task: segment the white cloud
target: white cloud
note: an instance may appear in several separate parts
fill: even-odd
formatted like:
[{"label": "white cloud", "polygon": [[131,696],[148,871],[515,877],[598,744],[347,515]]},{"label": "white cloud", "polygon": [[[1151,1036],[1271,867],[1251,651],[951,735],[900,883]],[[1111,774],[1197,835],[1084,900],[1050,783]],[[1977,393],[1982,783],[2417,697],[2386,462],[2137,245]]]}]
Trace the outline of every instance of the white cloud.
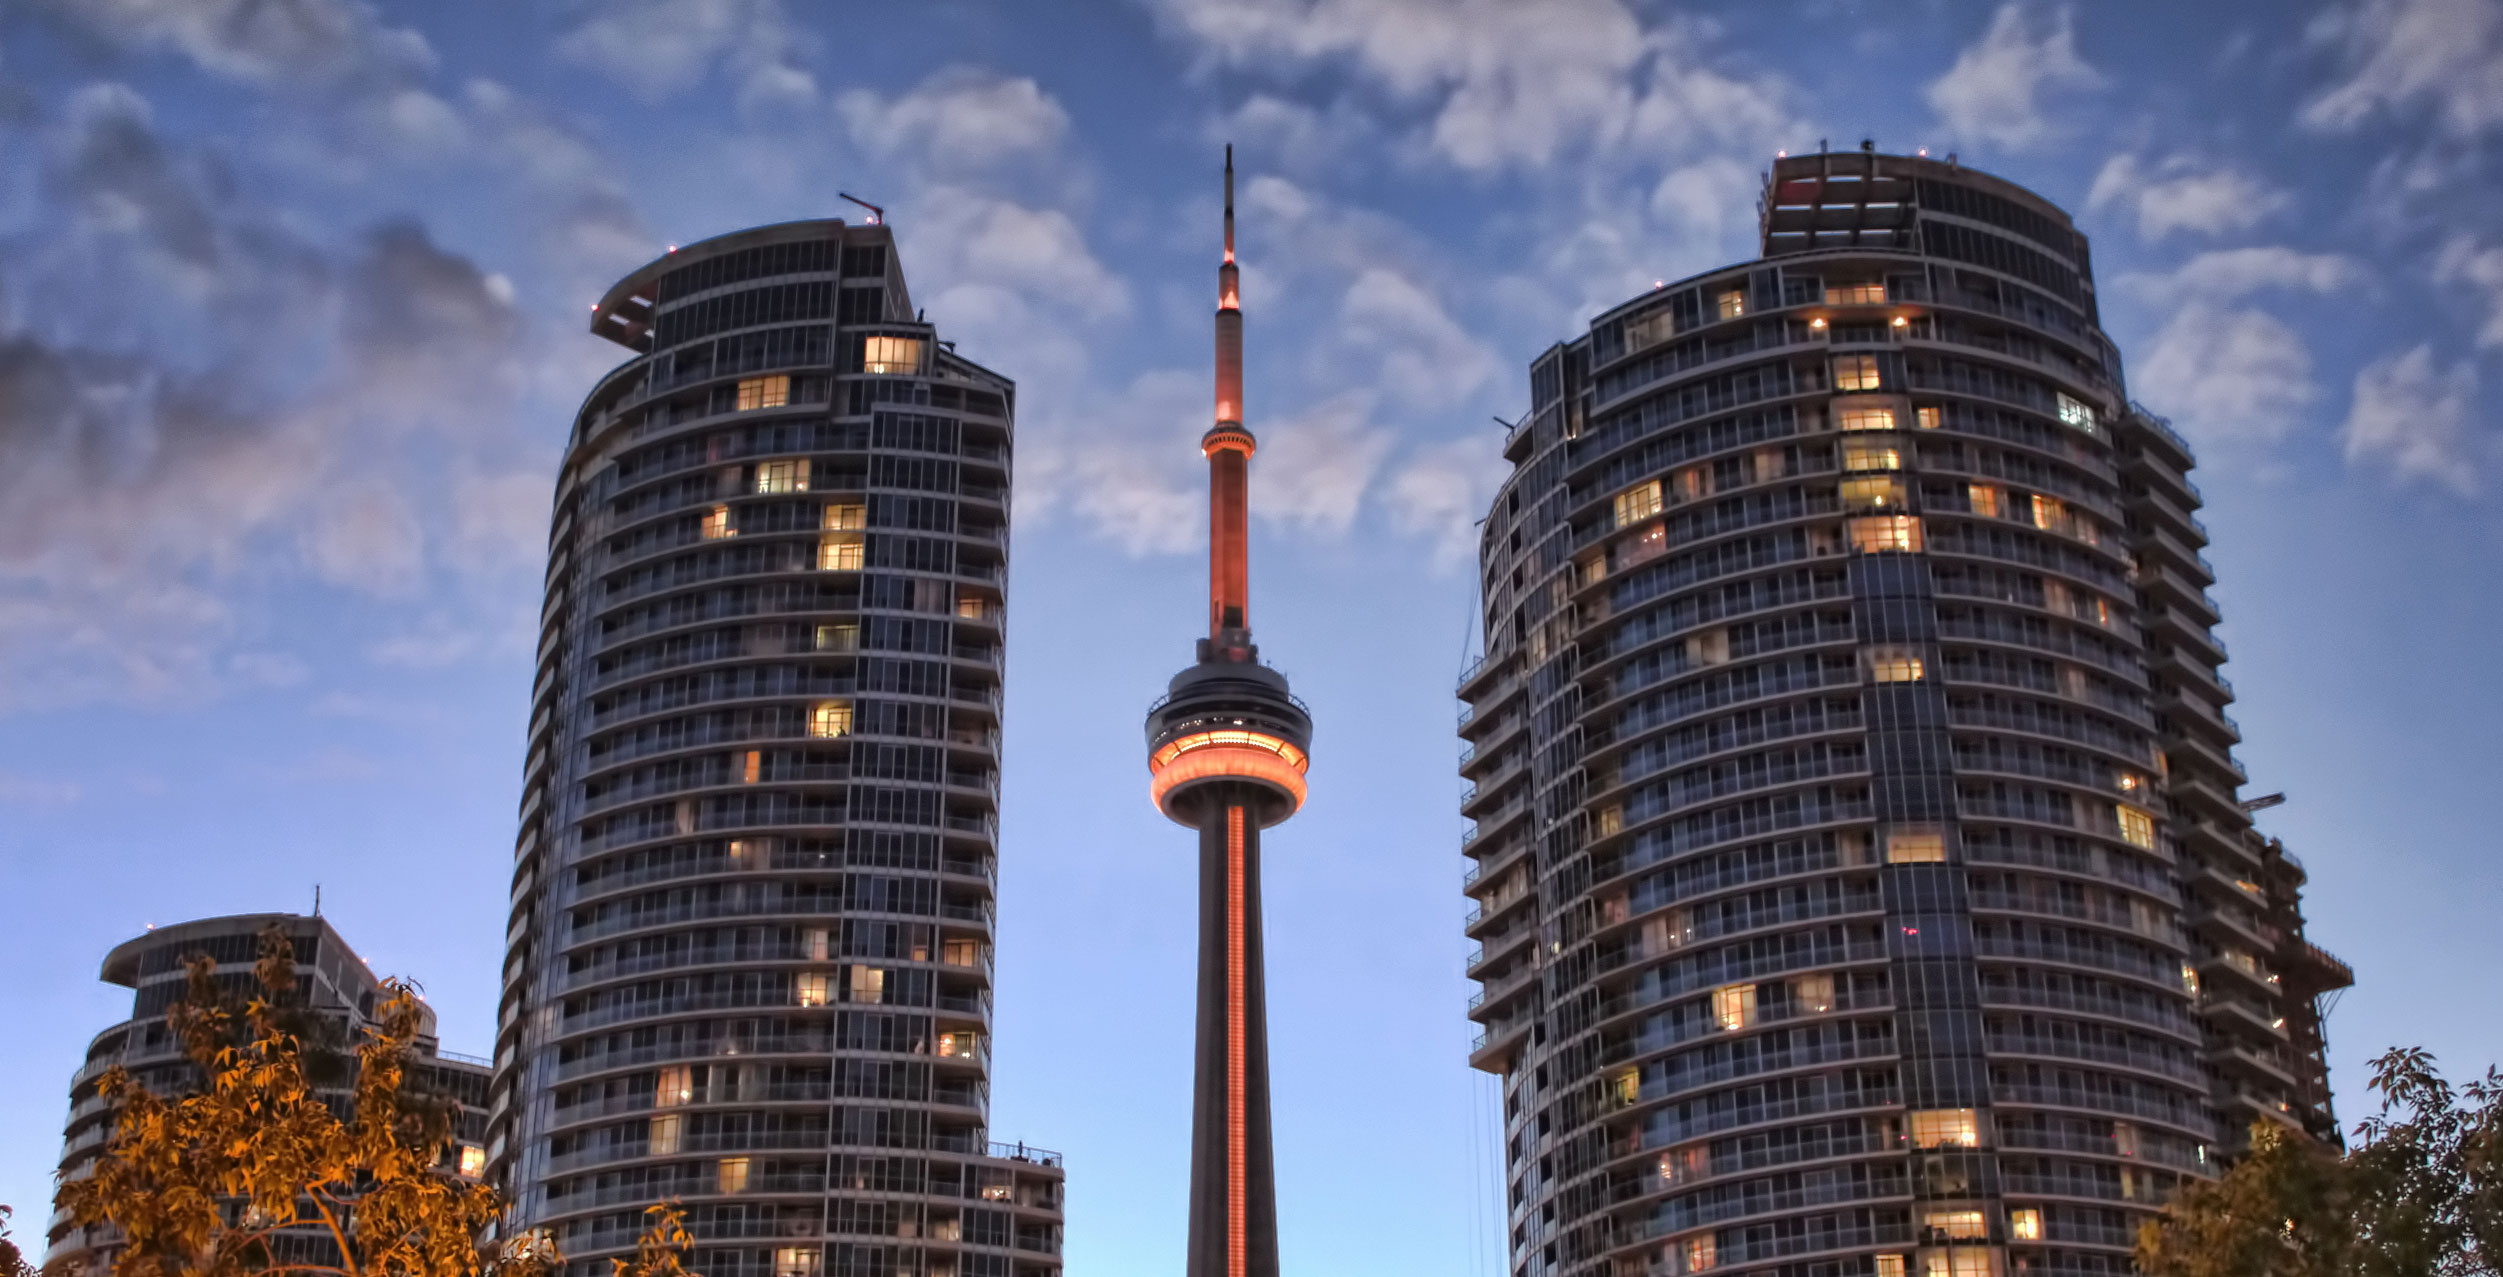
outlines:
[{"label": "white cloud", "polygon": [[1067,137],[1070,121],[1065,109],[1031,78],[1003,76],[981,68],[958,66],[940,70],[909,91],[892,98],[867,89],[849,91],[837,99],[837,110],[854,140],[873,153],[884,156],[907,154],[917,164],[940,173],[976,170],[1014,161],[1048,157]]},{"label": "white cloud", "polygon": [[1426,537],[1431,543],[1431,564],[1438,573],[1475,562],[1478,521],[1484,516],[1489,501],[1509,469],[1498,454],[1500,436],[1490,428],[1482,437],[1430,445],[1417,449],[1398,464],[1385,482],[1386,500],[1394,526],[1404,533]]},{"label": "white cloud", "polygon": [[1261,442],[1252,467],[1252,513],[1287,527],[1324,537],[1343,536],[1351,526],[1393,437],[1369,423],[1375,397],[1370,391],[1354,390],[1331,396],[1284,419],[1263,421],[1255,433]]},{"label": "white cloud", "polygon": [[380,26],[371,6],[352,0],[99,0],[44,0],[45,5],[102,38],[127,46],[171,50],[214,74],[265,85],[325,83],[352,78],[391,77],[421,74],[434,68],[435,54],[415,30]]},{"label": "white cloud", "polygon": [[2357,373],[2349,415],[2339,431],[2350,464],[2385,464],[2399,481],[2426,480],[2468,497],[2477,493],[2486,444],[2471,437],[2477,406],[2478,377],[2472,364],[2465,359],[2444,370],[2436,367],[2430,345],[2421,344],[2406,352],[2376,361]]},{"label": "white cloud", "polygon": [[2049,95],[2098,89],[2106,82],[2103,75],[2085,62],[2076,50],[2072,13],[2065,5],[2051,12],[2046,20],[2028,5],[2013,0],[2000,6],[1980,41],[1962,51],[1947,73],[1926,87],[1923,94],[1953,137],[1968,143],[1992,143],[2017,151],[2043,144],[2067,132],[2054,121]]},{"label": "white cloud", "polygon": [[741,105],[748,107],[814,100],[816,88],[813,76],[797,63],[797,34],[778,0],[611,0],[557,41],[559,55],[604,73],[647,100],[659,100],[695,85],[720,66],[739,78]]},{"label": "white cloud", "polygon": [[1676,150],[1726,141],[1787,119],[1785,89],[1774,79],[1730,74],[1701,65],[1699,27],[1679,20],[1649,30],[1622,0],[1156,0],[1159,17],[1215,63],[1274,72],[1297,66],[1345,66],[1400,104],[1426,112],[1418,142],[1422,153],[1471,173],[1543,167],[1570,150],[1610,153],[1633,144]]},{"label": "white cloud", "polygon": [[2503,346],[2503,247],[2487,247],[2463,235],[2447,244],[2438,256],[2432,273],[2436,284],[2454,288],[2464,285],[2482,294],[2486,309],[2485,321],[2476,339],[2480,347]]},{"label": "white cloud", "polygon": [[424,566],[424,535],[414,511],[400,494],[376,479],[339,484],[320,495],[302,523],[301,542],[307,563],[317,575],[331,583],[379,595],[404,595],[417,585]]},{"label": "white cloud", "polygon": [[2298,116],[2305,125],[2328,132],[2351,132],[2378,113],[2426,102],[2450,135],[2469,138],[2503,122],[2503,9],[2488,0],[2362,0],[2354,5],[2332,9],[2312,29],[2313,42],[2345,51],[2350,77],[2308,102]]},{"label": "white cloud", "polygon": [[2263,311],[2195,300],[2179,309],[2150,343],[2151,353],[2137,370],[2133,391],[2177,422],[2196,442],[2234,448],[2266,447],[2288,436],[2318,397],[2309,350],[2300,337],[2282,322]]},{"label": "white cloud", "polygon": [[2237,300],[2269,288],[2321,293],[2364,287],[2368,277],[2360,263],[2343,255],[2306,253],[2281,246],[2261,246],[2202,252],[2169,274],[2131,274],[2120,277],[2119,286],[2154,300],[2222,302]]},{"label": "white cloud", "polygon": [[2154,165],[2144,164],[2135,154],[2123,153],[2113,156],[2098,173],[2086,201],[2089,209],[2113,208],[2135,217],[2141,239],[2159,241],[2176,230],[2213,234],[2248,228],[2287,206],[2288,195],[2237,169],[2176,155]]},{"label": "white cloud", "polygon": [[1379,369],[1374,375],[1393,403],[1425,410],[1443,409],[1466,401],[1491,379],[1500,365],[1494,353],[1453,320],[1438,300],[1406,276],[1376,266],[1362,271],[1345,290],[1338,317],[1341,340],[1328,343],[1337,352],[1362,358]]}]

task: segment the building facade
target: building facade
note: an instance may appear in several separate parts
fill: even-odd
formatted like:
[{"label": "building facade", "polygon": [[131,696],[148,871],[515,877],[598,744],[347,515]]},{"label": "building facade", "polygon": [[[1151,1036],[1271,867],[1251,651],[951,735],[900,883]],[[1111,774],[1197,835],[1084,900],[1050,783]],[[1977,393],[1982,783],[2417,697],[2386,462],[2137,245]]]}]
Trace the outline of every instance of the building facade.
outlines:
[{"label": "building facade", "polygon": [[[267,913],[217,917],[157,928],[115,947],[105,958],[99,978],[134,991],[131,1016],[95,1035],[73,1079],[58,1175],[65,1181],[84,1177],[114,1131],[118,1110],[96,1090],[102,1076],[117,1065],[156,1094],[178,1094],[199,1084],[199,1071],[167,1024],[166,1012],[188,989],[188,962],[195,956],[209,957],[219,986],[240,997],[254,996],[262,935],[273,926],[285,931],[292,945],[298,994],[308,1010],[339,1028],[341,1045],[353,1047],[386,996],[379,980],[324,917]],[[484,1171],[485,1098],[490,1071],[486,1060],[440,1052],[431,1008],[422,1008],[421,1029],[406,1071],[412,1089],[454,1101],[452,1165],[462,1175],[476,1177]],[[45,1271],[106,1273],[120,1237],[113,1228],[76,1229],[57,1211],[49,1221]],[[275,1246],[281,1256],[336,1258],[332,1243],[318,1227],[280,1236]],[[317,1085],[317,1094],[343,1108],[352,1100],[352,1079],[343,1078],[334,1085]]]},{"label": "building facade", "polygon": [[2088,246],[2062,210],[2012,184],[1944,162],[1863,151],[1780,158],[1762,194],[1762,257],[1658,288],[1613,309],[1531,366],[1532,410],[1504,441],[1512,471],[1482,529],[1483,659],[1460,680],[1469,892],[1477,1067],[1502,1075],[1514,1277],[1720,1272],[1813,1277],[2124,1273],[2136,1227],[2186,1177],[2212,1175],[2255,1118],[2333,1137],[2316,1002],[2348,976],[2302,936],[2299,864],[2253,830],[2241,786],[2189,448],[2124,393],[2120,355],[2099,329]]},{"label": "building facade", "polygon": [[690,1267],[714,1277],[1038,1277],[1059,1272],[1061,1173],[1057,1154],[991,1143],[987,1130],[1001,689],[1014,385],[955,353],[914,310],[888,228],[824,220],[760,227],[675,250],[618,282],[592,313],[591,329],[634,352],[584,400],[558,480],[515,865],[488,1150],[520,1228],[546,1230],[583,1274],[632,1249],[647,1205],[676,1200],[697,1243]]}]

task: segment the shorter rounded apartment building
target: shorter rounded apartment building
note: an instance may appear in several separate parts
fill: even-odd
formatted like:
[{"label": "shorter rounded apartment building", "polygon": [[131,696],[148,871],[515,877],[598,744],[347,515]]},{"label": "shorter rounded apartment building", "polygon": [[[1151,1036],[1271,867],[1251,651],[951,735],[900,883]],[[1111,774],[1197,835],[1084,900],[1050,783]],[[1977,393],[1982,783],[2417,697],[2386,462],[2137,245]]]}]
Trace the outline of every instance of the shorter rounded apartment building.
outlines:
[{"label": "shorter rounded apartment building", "polygon": [[888,227],[821,220],[760,227],[680,247],[620,280],[591,313],[591,330],[631,352],[585,398],[554,495],[543,633],[527,748],[488,1151],[520,1229],[545,1230],[585,1274],[632,1250],[650,1205],[677,1202],[696,1244],[689,1266],[712,1277],[1045,1277],[1059,1272],[1062,1176],[1057,1154],[989,1140],[999,750],[1014,384],[957,353],[913,305]]},{"label": "shorter rounded apartment building", "polygon": [[[168,1025],[167,1010],[187,995],[191,959],[205,957],[221,990],[246,999],[260,992],[255,973],[264,934],[276,927],[292,945],[297,991],[305,1010],[336,1027],[341,1048],[352,1048],[373,1020],[384,995],[382,983],[323,916],[263,912],[210,918],[157,927],[114,947],[103,960],[100,979],[134,991],[130,1017],[95,1034],[69,1088],[70,1109],[57,1173],[63,1182],[85,1177],[114,1134],[119,1111],[96,1088],[106,1073],[119,1066],[152,1092],[173,1096],[198,1086],[202,1075]],[[439,1051],[432,1008],[422,1008],[421,1029],[406,1071],[411,1089],[454,1103],[449,1169],[475,1178],[484,1172],[485,1095],[490,1071],[485,1060]],[[60,1211],[48,1220],[45,1272],[102,1274],[108,1271],[121,1236],[112,1226],[80,1230]],[[321,1227],[284,1231],[274,1240],[278,1257],[336,1263],[334,1246]],[[343,1109],[352,1101],[352,1078],[343,1076],[319,1089],[325,1100]]]},{"label": "shorter rounded apartment building", "polygon": [[1615,308],[1531,366],[1531,412],[1504,442],[1513,473],[1494,499],[1481,539],[1484,658],[1461,678],[1464,795],[1477,1066],[1503,1076],[1510,1244],[1515,1277],[1729,1273],[1789,1277],[1956,1277],[2125,1273],[2136,1228],[2185,1178],[2212,1175],[2254,1117],[2334,1138],[2313,995],[2346,983],[2344,968],[2301,938],[2299,865],[2251,830],[2236,764],[2188,448],[2124,394],[2120,356],[2099,329],[2087,243],[2060,209],[2012,184],[1944,162],[1863,152],[1782,158],[1764,188],[1762,258],[1664,286]]}]

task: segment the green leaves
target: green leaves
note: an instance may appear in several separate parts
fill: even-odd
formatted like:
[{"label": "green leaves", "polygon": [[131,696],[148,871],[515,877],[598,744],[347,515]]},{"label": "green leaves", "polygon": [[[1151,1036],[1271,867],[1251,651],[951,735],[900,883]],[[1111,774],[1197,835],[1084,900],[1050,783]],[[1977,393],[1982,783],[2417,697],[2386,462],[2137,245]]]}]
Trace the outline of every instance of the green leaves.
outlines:
[{"label": "green leaves", "polygon": [[2251,1153],[2214,1183],[2191,1186],[2141,1231],[2136,1255],[2141,1271],[2155,1277],[2492,1277],[2503,1254],[2503,1184],[2496,1173],[2503,1158],[2503,1079],[2493,1071],[2455,1093],[2422,1049],[2394,1049],[2374,1061],[2371,1088],[2381,1095],[2381,1109],[2357,1126],[2358,1147],[2344,1155],[2265,1120],[2253,1124]]}]

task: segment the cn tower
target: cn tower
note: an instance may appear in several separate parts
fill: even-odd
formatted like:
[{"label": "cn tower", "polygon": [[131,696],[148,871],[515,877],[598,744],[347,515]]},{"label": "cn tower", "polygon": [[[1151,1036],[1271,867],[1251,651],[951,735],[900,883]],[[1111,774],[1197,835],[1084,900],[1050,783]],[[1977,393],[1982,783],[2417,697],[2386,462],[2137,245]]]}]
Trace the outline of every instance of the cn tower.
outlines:
[{"label": "cn tower", "polygon": [[1248,617],[1247,469],[1256,441],[1242,423],[1242,326],[1234,248],[1233,169],[1229,145],[1225,165],[1224,253],[1215,321],[1215,422],[1199,442],[1210,468],[1210,586],[1207,636],[1197,641],[1196,661],[1171,678],[1167,695],[1151,709],[1146,723],[1152,798],[1168,817],[1199,832],[1200,898],[1196,1050],[1187,1277],[1275,1277],[1279,1270],[1268,1076],[1260,885],[1260,831],[1292,816],[1305,799],[1310,718],[1282,675],[1259,662]]}]

